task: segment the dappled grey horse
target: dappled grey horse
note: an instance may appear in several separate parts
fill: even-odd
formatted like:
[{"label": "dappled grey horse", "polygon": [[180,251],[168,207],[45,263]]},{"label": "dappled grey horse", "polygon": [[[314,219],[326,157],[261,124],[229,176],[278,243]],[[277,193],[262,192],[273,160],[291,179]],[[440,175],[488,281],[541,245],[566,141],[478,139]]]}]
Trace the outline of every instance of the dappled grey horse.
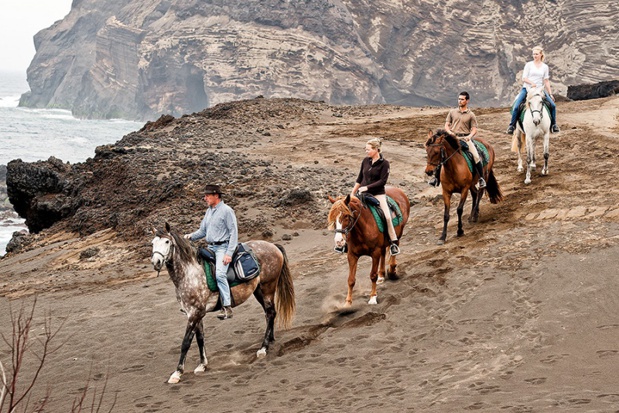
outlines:
[{"label": "dappled grey horse", "polygon": [[[186,356],[195,335],[200,355],[200,363],[193,373],[203,372],[206,368],[207,361],[204,345],[203,316],[218,309],[219,301],[219,292],[212,292],[208,287],[202,263],[198,262],[197,249],[175,231],[166,222],[165,231],[155,231],[155,237],[152,241],[153,248],[151,260],[155,270],[159,271],[165,266],[176,289],[177,298],[188,319],[185,334],[182,342],[180,359],[176,370],[170,377],[167,383],[178,383],[184,370]],[[261,357],[266,355],[270,344],[274,339],[274,320],[278,316],[278,324],[285,328],[290,326],[295,309],[295,294],[284,248],[279,245],[260,240],[246,242],[247,246],[252,249],[259,262],[261,270],[259,277],[231,288],[231,294],[235,305],[240,305],[253,294],[264,310],[267,325],[263,343],[256,356]]]}]

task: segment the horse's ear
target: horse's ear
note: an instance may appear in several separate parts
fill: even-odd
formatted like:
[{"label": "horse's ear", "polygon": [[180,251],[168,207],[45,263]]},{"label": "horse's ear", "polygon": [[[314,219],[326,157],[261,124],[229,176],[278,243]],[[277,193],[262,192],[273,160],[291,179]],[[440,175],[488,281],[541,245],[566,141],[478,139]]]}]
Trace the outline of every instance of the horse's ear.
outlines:
[{"label": "horse's ear", "polygon": [[352,195],[348,194],[345,199],[344,202],[345,205],[348,205],[349,204],[351,199],[351,196]]},{"label": "horse's ear", "polygon": [[328,194],[328,198],[329,200],[332,204],[336,202],[336,199],[329,195]]},{"label": "horse's ear", "polygon": [[171,229],[171,228],[168,222],[165,223],[165,228],[166,232],[170,233]]}]

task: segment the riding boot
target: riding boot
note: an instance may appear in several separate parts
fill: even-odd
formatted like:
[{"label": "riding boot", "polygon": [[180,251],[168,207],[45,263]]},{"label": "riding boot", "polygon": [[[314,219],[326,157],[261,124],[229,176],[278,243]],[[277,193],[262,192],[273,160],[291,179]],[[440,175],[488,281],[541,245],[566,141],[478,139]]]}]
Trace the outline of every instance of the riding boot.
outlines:
[{"label": "riding boot", "polygon": [[400,252],[400,250],[398,246],[395,242],[396,241],[391,241],[390,250],[390,254],[393,256],[398,255]]},{"label": "riding boot", "polygon": [[439,164],[435,170],[434,175],[430,181],[428,183],[430,186],[437,187],[440,185],[440,179],[441,165]]},{"label": "riding boot", "polygon": [[233,317],[232,313],[231,306],[224,306],[221,310],[217,317],[222,320],[228,319]]},{"label": "riding boot", "polygon": [[484,175],[482,162],[480,161],[481,162],[477,162],[475,166],[479,175],[479,189],[485,188],[486,186],[486,182],[484,178],[483,177]]},{"label": "riding boot", "polygon": [[507,131],[506,132],[507,134],[512,135],[514,133],[515,129],[515,125],[510,124],[508,127]]}]

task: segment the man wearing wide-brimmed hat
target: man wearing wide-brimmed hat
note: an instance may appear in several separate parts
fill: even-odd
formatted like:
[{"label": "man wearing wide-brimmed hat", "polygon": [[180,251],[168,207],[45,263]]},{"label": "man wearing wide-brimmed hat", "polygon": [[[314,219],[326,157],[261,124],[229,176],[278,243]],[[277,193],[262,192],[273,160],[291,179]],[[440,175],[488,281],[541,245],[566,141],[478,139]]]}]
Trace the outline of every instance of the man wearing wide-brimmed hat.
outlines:
[{"label": "man wearing wide-brimmed hat", "polygon": [[223,320],[232,317],[230,288],[227,279],[227,271],[238,242],[238,229],[236,217],[234,211],[231,207],[224,203],[220,186],[210,184],[205,186],[204,199],[208,205],[208,208],[198,230],[190,234],[185,235],[185,238],[195,241],[204,238],[210,250],[214,252],[216,256],[216,280],[220,292],[220,296],[223,307],[218,317]]}]

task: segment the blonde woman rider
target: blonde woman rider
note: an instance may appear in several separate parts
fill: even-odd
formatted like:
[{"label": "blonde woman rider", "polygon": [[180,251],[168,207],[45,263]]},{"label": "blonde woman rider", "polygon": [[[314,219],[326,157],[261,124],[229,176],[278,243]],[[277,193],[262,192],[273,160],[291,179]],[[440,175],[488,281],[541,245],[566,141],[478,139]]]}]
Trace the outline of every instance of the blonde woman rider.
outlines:
[{"label": "blonde woman rider", "polygon": [[523,87],[514,102],[512,108],[512,115],[509,127],[505,133],[512,135],[515,129],[518,116],[518,109],[526,97],[528,89],[543,86],[547,101],[550,107],[551,123],[551,133],[558,133],[560,131],[556,123],[556,107],[550,85],[549,78],[549,69],[546,63],[544,63],[544,50],[539,46],[532,48],[533,61],[526,62],[522,77]]},{"label": "blonde woman rider", "polygon": [[390,172],[390,166],[388,161],[382,156],[382,139],[374,138],[366,142],[365,151],[367,156],[362,162],[359,174],[350,195],[355,195],[357,192],[362,193],[366,192],[374,196],[379,202],[387,224],[388,232],[391,243],[390,248],[391,255],[396,255],[401,252],[397,244],[397,237],[391,217],[391,213],[388,206],[385,188]]}]

